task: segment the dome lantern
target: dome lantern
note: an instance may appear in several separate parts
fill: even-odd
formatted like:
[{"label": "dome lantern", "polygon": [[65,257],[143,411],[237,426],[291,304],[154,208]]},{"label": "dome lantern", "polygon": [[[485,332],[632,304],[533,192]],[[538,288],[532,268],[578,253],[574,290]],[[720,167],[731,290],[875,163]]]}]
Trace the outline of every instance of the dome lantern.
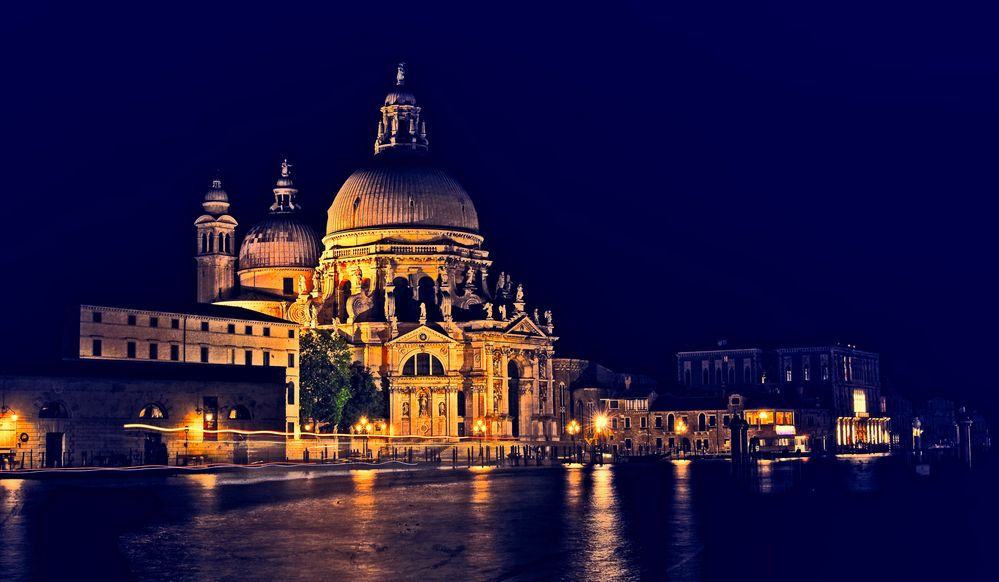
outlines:
[{"label": "dome lantern", "polygon": [[425,123],[421,118],[421,109],[416,103],[415,96],[405,88],[405,63],[399,63],[397,71],[395,88],[389,92],[381,109],[382,117],[378,125],[378,130],[374,149],[376,154],[391,150],[399,150],[417,153],[424,153],[428,150],[429,142],[427,136]]}]

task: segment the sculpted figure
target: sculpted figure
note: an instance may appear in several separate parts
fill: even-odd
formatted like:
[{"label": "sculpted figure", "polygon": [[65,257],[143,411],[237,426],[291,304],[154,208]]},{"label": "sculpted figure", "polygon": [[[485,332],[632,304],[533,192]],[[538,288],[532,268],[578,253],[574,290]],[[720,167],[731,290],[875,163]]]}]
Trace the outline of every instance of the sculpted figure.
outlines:
[{"label": "sculpted figure", "polygon": [[444,402],[440,402],[438,408],[438,413],[441,417],[445,416],[446,410],[446,406]]},{"label": "sculpted figure", "polygon": [[408,402],[403,402],[402,405],[402,416],[405,417],[409,417],[410,415],[410,406]]},{"label": "sculpted figure", "polygon": [[494,394],[493,398],[494,402],[494,406],[493,408],[494,414],[498,414],[499,412],[499,404],[501,399],[501,395],[497,390]]},{"label": "sculpted figure", "polygon": [[307,292],[306,279],[304,275],[300,275],[298,279],[298,290],[299,294],[306,294]]},{"label": "sculpted figure", "polygon": [[516,301],[521,302],[524,300],[524,295],[523,286],[522,284],[518,284],[516,292]]},{"label": "sculpted figure", "polygon": [[465,277],[465,284],[466,288],[475,288],[475,271],[473,266],[469,266],[466,272]]},{"label": "sculpted figure", "polygon": [[539,311],[536,307],[533,311],[533,318],[534,322],[540,324],[539,313]]},{"label": "sculpted figure", "polygon": [[444,292],[441,297],[440,307],[441,307],[442,314],[445,320],[451,320],[452,316],[452,302],[450,294],[446,292]]},{"label": "sculpted figure", "polygon": [[545,319],[548,326],[553,326],[552,311],[547,309],[544,313],[544,315]]},{"label": "sculpted figure", "polygon": [[420,394],[418,401],[419,407],[419,416],[427,416],[427,398],[426,394]]},{"label": "sculpted figure", "polygon": [[322,275],[319,270],[315,270],[313,276],[313,290],[316,296],[321,296],[322,292]]},{"label": "sculpted figure", "polygon": [[493,320],[493,304],[489,302],[484,304],[484,309],[486,316],[486,320]]},{"label": "sculpted figure", "polygon": [[507,319],[507,309],[506,305],[501,304],[499,307],[500,319],[504,321]]},{"label": "sculpted figure", "polygon": [[314,302],[309,304],[309,325],[313,328],[318,327],[318,323],[319,307],[317,303]]},{"label": "sculpted figure", "polygon": [[427,311],[426,304],[421,302],[420,307],[420,321],[424,323],[427,319]]}]

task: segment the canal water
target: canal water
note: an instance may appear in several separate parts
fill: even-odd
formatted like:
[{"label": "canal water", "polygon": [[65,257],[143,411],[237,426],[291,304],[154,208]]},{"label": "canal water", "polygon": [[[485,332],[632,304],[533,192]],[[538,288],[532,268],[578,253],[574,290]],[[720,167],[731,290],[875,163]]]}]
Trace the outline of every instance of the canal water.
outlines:
[{"label": "canal water", "polygon": [[597,467],[431,470],[384,472],[365,470],[336,474],[275,468],[225,474],[0,480],[0,580],[42,579],[243,580],[728,580],[995,579],[997,510],[995,462],[987,462],[970,474],[953,469],[918,478],[897,459],[858,457],[759,463],[749,478],[732,480],[728,462],[668,462]]}]

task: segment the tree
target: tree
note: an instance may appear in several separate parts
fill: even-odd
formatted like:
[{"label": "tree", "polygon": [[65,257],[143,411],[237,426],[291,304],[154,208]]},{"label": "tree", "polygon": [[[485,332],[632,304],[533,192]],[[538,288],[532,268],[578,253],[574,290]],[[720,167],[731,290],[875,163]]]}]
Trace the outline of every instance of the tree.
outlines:
[{"label": "tree", "polygon": [[303,421],[315,421],[319,426],[340,427],[339,432],[347,432],[346,428],[354,425],[362,415],[371,418],[387,416],[387,403],[384,391],[379,391],[369,369],[358,363],[352,363],[350,349],[344,337],[332,330],[322,330],[310,329],[303,332],[300,337],[300,382],[301,386],[300,417]]},{"label": "tree", "polygon": [[341,426],[347,427],[354,426],[363,415],[370,419],[387,417],[387,401],[385,397],[386,391],[379,390],[369,369],[356,363],[351,366],[350,382],[351,386],[351,395],[343,410]]},{"label": "tree", "polygon": [[300,337],[300,418],[304,421],[314,421],[320,426],[336,427],[340,424],[345,406],[351,395],[351,356],[345,339],[333,330],[312,330],[304,330]]}]

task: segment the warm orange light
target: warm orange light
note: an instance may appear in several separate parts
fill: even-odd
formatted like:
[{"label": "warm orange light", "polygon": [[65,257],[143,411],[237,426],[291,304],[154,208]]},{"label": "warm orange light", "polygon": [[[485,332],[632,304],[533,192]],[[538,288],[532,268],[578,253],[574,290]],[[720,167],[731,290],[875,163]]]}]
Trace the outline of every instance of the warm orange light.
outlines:
[{"label": "warm orange light", "polygon": [[307,431],[307,432],[312,430],[312,425],[310,424],[306,424],[303,426],[303,430]]},{"label": "warm orange light", "polygon": [[17,414],[12,414],[10,417],[11,421],[16,422],[18,419],[19,418]]},{"label": "warm orange light", "polygon": [[206,412],[204,417],[207,422],[211,422],[213,419],[214,418],[213,413],[209,412]]},{"label": "warm orange light", "polygon": [[597,432],[601,432],[607,427],[609,423],[608,418],[604,415],[598,415],[594,420],[594,424]]}]

